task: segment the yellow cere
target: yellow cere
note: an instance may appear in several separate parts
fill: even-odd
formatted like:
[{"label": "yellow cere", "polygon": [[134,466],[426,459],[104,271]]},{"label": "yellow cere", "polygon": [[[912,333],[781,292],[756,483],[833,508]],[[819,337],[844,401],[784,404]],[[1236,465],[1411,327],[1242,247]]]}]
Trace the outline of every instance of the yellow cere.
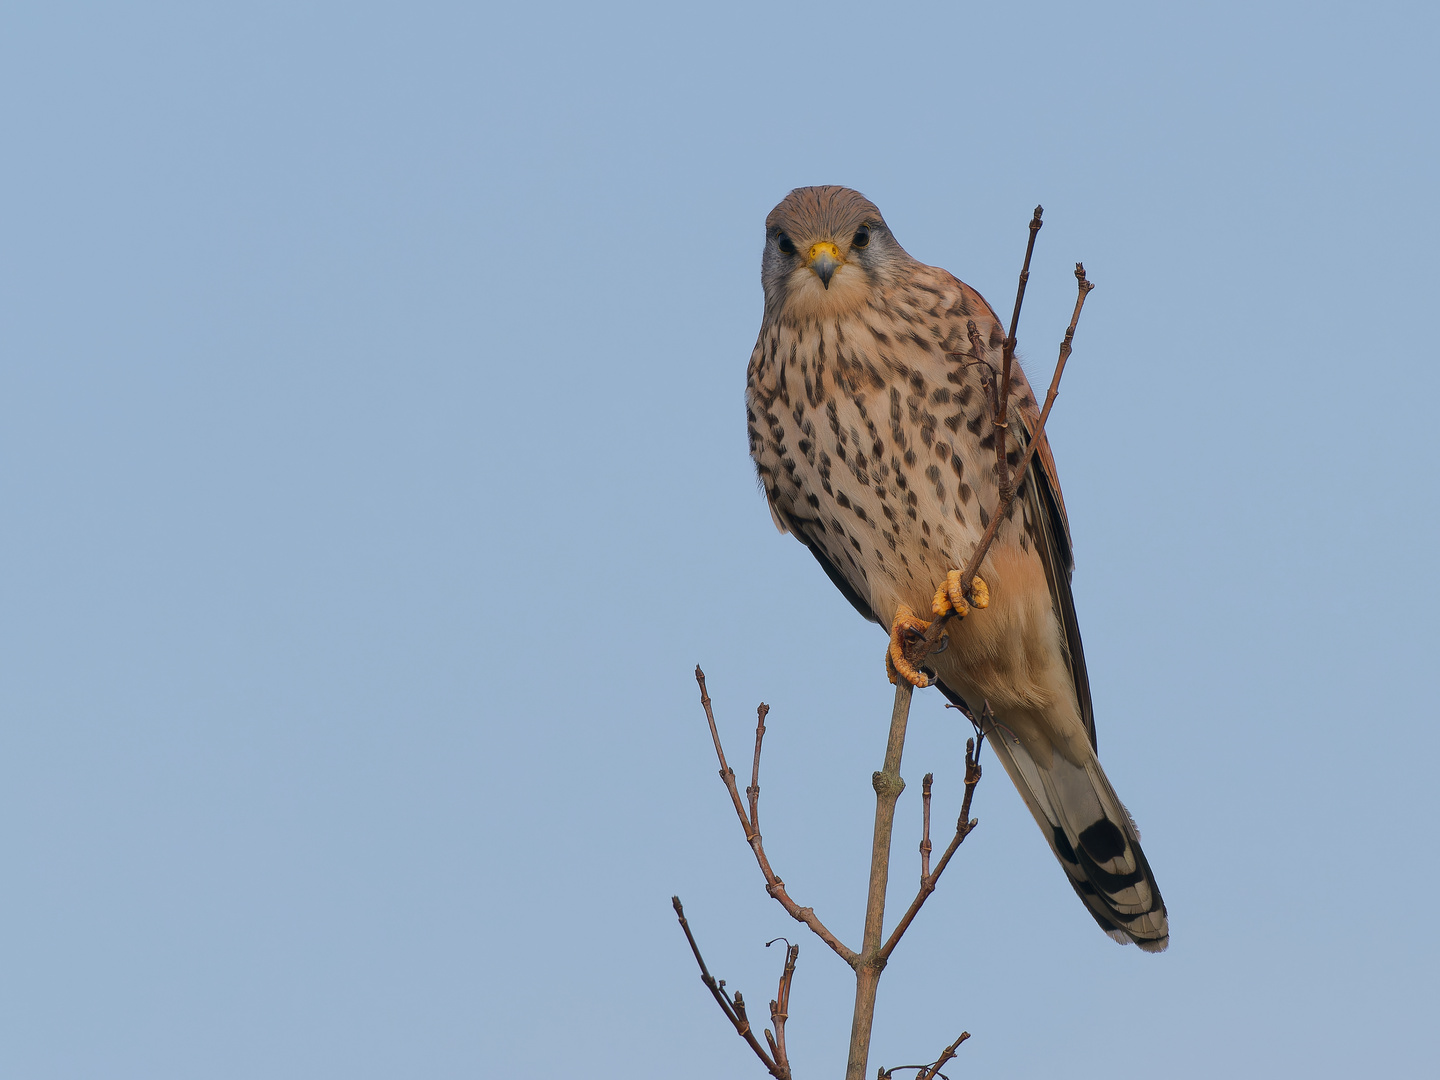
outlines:
[{"label": "yellow cere", "polygon": [[807,257],[807,262],[813,262],[822,255],[828,255],[837,262],[844,261],[838,248],[833,242],[823,241],[814,244],[809,250]]}]

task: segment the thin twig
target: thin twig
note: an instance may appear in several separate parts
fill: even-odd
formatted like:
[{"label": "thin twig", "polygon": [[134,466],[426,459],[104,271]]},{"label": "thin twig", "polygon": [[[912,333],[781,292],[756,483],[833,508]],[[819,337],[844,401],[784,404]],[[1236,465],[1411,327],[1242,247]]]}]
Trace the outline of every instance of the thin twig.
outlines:
[{"label": "thin twig", "polygon": [[932,1066],[918,1074],[916,1080],[931,1080],[938,1075],[941,1067],[957,1056],[956,1052],[961,1043],[970,1037],[969,1032],[962,1032],[960,1036],[949,1046],[943,1051],[939,1059]]},{"label": "thin twig", "polygon": [[923,819],[922,839],[919,848],[921,859],[921,880],[922,888],[929,875],[930,861],[932,846],[930,835],[932,789],[933,781],[933,773],[926,773],[922,782],[922,797]]},{"label": "thin twig", "polygon": [[788,1065],[783,1069],[765,1050],[756,1038],[746,1015],[742,994],[736,992],[733,1003],[723,988],[723,981],[718,982],[709,972],[684,913],[679,896],[673,896],[672,903],[680,924],[700,969],[702,981],[737,1031],[777,1080],[791,1080]]},{"label": "thin twig", "polygon": [[[790,1071],[786,1046],[785,1024],[788,1019],[790,991],[799,950],[799,944],[792,944],[787,941],[787,951],[785,963],[779,983],[776,999],[769,1002],[774,1035],[769,1029],[765,1033],[777,1063],[788,1076]],[[773,942],[767,942],[767,946]]]},{"label": "thin twig", "polygon": [[758,799],[760,790],[758,780],[762,744],[765,731],[764,721],[769,711],[769,704],[761,703],[757,708],[757,721],[751,783],[746,792],[749,802],[750,823],[758,833]]},{"label": "thin twig", "polygon": [[702,705],[706,713],[713,742],[720,764],[719,774],[730,793],[736,811],[746,832],[747,841],[751,839],[754,830],[747,816],[736,787],[733,773],[726,760],[705,683],[703,672],[697,664],[696,677],[700,685]]},{"label": "thin twig", "polygon": [[1036,433],[1031,436],[1025,452],[1017,465],[1016,476],[1023,476],[1041,442],[1050,411],[1058,394],[1058,388],[1067,360],[1071,354],[1074,334],[1086,299],[1095,286],[1087,279],[1083,263],[1077,262],[1074,273],[1077,280],[1078,294],[1072,317],[1061,344],[1057,363],[1036,428]]},{"label": "thin twig", "polygon": [[[978,819],[970,819],[969,814],[975,788],[981,776],[975,739],[967,739],[966,754],[965,793],[954,836],[932,873],[923,876],[916,896],[879,951],[881,960],[888,959],[928,898],[934,891],[942,874],[962,843],[978,825]],[[928,804],[926,810],[927,824],[926,833],[928,841]],[[990,715],[987,703],[983,716]]]},{"label": "thin twig", "polygon": [[[755,824],[747,814],[740,797],[734,774],[726,762],[706,685],[704,673],[697,665],[695,674],[717,754],[721,764],[720,775],[727,788],[749,844],[765,879],[767,892],[778,901],[791,917],[806,925],[853,969],[860,958],[857,953],[846,946],[816,917],[812,908],[800,906],[789,896],[784,883],[773,870],[764,849],[763,840]],[[758,780],[758,758],[763,731],[757,731],[755,776]],[[763,729],[763,722],[768,709],[761,707],[758,728]],[[752,798],[758,810],[758,784]]]},{"label": "thin twig", "polygon": [[939,1072],[940,1067],[957,1056],[956,1051],[961,1043],[971,1037],[968,1032],[962,1032],[958,1039],[944,1050],[940,1058],[935,1062],[929,1065],[906,1065],[880,1069],[878,1073],[878,1080],[890,1080],[897,1071],[913,1069],[917,1070],[916,1080],[932,1080],[936,1077],[944,1077],[944,1074]]},{"label": "thin twig", "polygon": [[1008,335],[1003,345],[1000,403],[996,426],[1002,429],[1007,427],[1006,410],[1010,386],[1012,364],[1016,348],[1018,324],[1029,275],[1030,264],[1037,233],[1042,226],[1043,207],[1037,205],[1030,223],[1027,247],[1017,288],[1017,293]]}]

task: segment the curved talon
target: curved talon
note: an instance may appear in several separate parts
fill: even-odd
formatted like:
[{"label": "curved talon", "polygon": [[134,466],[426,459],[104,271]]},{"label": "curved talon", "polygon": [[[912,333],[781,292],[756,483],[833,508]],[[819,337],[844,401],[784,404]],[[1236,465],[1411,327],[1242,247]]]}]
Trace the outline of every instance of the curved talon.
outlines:
[{"label": "curved talon", "polygon": [[977,574],[972,578],[971,589],[973,601],[967,602],[961,584],[963,572],[959,570],[951,570],[947,572],[945,581],[939,586],[932,601],[932,611],[936,617],[942,617],[953,612],[956,616],[961,617],[968,615],[971,607],[988,608],[990,599],[988,586]]},{"label": "curved talon", "polygon": [[924,688],[930,685],[930,679],[909,662],[905,654],[906,634],[923,635],[931,624],[920,619],[906,606],[898,605],[892,625],[890,643],[886,652],[887,674],[892,685],[902,676],[915,687]]}]

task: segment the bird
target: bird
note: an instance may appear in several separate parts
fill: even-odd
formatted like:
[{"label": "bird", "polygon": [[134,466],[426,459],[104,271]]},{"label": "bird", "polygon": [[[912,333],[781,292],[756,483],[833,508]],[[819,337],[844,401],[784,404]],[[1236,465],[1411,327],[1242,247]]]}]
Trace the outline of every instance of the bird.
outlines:
[{"label": "bird", "polygon": [[[1100,766],[1089,683],[1071,588],[1073,561],[1067,517],[1053,456],[1042,431],[1025,475],[1013,477],[1016,495],[978,571],[967,602],[960,575],[1000,501],[995,439],[1003,438],[1010,471],[1015,469],[1040,418],[1036,398],[1018,363],[1012,369],[1006,430],[999,430],[987,394],[998,384],[1006,332],[982,295],[945,270],[918,262],[900,245],[873,202],[850,188],[828,185],[793,189],[767,216],[761,270],[765,311],[747,370],[747,425],[751,457],[775,526],[805,544],[835,586],[864,618],[890,627],[889,676],[936,687],[970,716],[988,705],[990,742],[1085,908],[1110,937],[1149,952],[1163,951],[1169,943],[1168,913],[1133,820]],[[903,641],[930,626],[914,612],[949,618],[948,643],[918,670],[904,660]]]}]

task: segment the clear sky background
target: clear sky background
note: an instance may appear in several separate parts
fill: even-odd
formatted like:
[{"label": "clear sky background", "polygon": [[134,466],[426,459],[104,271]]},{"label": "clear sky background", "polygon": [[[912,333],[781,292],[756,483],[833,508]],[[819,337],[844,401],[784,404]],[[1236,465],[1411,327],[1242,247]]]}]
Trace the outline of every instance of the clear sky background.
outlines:
[{"label": "clear sky background", "polygon": [[[712,966],[763,1013],[780,967],[776,934],[801,943],[789,1038],[799,1077],[841,1075],[853,992],[848,970],[766,896],[716,773],[691,670],[703,663],[733,756],[745,758],[757,701],[772,703],[761,807],[769,852],[795,896],[855,943],[889,702],[880,630],[857,617],[798,544],[774,532],[745,452],[743,373],[759,324],[762,219],[792,186],[842,182],[873,197],[911,254],[954,271],[1008,313],[1031,207],[1046,206],[1020,344],[1028,371],[1047,380],[1083,259],[1095,283],[1051,429],[1078,551],[1075,583],[1105,767],[1138,819],[1172,915],[1173,945],[1158,958],[1110,943],[1086,915],[999,767],[980,783],[975,832],[883,977],[871,1068],[930,1059],[963,1028],[974,1033],[951,1076],[1418,1076],[1435,1069],[1437,649],[1437,19],[1433,5],[724,4],[707,7],[286,4],[17,4],[0,18],[0,410],[0,912],[0,1074],[19,1078],[761,1077],[702,987],[668,904],[679,892]],[[892,911],[914,888],[921,773],[935,771],[937,834],[958,812],[965,726],[930,693],[916,696],[897,830]]]}]

